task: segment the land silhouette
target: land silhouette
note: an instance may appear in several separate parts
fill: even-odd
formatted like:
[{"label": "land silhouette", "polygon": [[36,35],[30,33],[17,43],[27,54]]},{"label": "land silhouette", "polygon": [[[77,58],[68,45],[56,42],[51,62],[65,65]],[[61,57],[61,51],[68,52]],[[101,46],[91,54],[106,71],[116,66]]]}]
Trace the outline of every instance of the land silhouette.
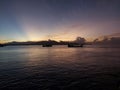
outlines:
[{"label": "land silhouette", "polygon": [[91,43],[96,44],[103,44],[108,45],[106,44],[110,45],[114,45],[112,44],[116,45],[120,45],[120,37],[115,37],[107,38],[109,37],[104,37],[104,39],[102,40],[96,39]]},{"label": "land silhouette", "polygon": [[[47,44],[56,45],[67,45],[69,43],[85,43],[86,42],[85,38],[79,37],[78,36],[75,40],[71,41],[61,41],[63,40],[59,41],[51,40],[51,39],[40,41],[28,41],[24,42],[14,41],[5,43],[4,45],[49,45]],[[3,45],[2,43],[1,45]]]},{"label": "land silhouette", "polygon": [[86,45],[91,44],[89,45],[96,44],[111,45],[120,45],[120,37],[108,37],[110,38],[106,37],[105,37],[101,40],[99,40],[99,38],[92,40],[94,41],[89,42],[83,37],[76,37],[76,39],[72,41],[61,41],[63,40],[59,41],[51,40],[51,39],[40,41],[29,41],[23,42],[15,41],[9,42],[2,44],[0,44],[0,47],[3,47],[3,45],[9,45],[7,46],[12,45],[50,45],[48,44],[55,45],[69,45],[67,44],[72,43],[76,44],[74,43],[81,44],[85,44]]}]

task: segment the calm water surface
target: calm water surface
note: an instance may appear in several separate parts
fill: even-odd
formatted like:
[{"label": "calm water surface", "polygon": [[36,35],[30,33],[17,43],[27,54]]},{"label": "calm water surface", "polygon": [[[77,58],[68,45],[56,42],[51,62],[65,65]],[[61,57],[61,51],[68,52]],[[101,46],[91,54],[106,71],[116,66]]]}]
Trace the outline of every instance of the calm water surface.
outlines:
[{"label": "calm water surface", "polygon": [[4,89],[15,90],[22,89],[26,90],[30,89],[39,90],[87,90],[120,90],[120,48],[110,48],[100,47],[102,48],[97,47],[93,47],[73,48],[69,48],[66,46],[62,46],[44,47],[44,48],[40,46],[6,46],[8,47],[4,47],[0,48],[0,89]]}]

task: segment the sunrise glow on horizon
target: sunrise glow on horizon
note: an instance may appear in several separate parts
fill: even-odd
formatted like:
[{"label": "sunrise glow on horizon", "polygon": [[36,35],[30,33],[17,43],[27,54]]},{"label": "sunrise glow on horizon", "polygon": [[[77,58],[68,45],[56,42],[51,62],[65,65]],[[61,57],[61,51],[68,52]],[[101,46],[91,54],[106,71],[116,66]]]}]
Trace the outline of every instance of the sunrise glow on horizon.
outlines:
[{"label": "sunrise glow on horizon", "polygon": [[115,33],[120,33],[120,14],[119,10],[120,6],[119,5],[120,1],[118,0],[58,0],[9,0],[0,0],[0,43],[12,41],[37,41],[46,40],[50,39],[58,41],[60,40],[67,41],[73,40],[78,36],[83,37],[87,39],[87,41],[91,41],[101,36],[114,34]]}]

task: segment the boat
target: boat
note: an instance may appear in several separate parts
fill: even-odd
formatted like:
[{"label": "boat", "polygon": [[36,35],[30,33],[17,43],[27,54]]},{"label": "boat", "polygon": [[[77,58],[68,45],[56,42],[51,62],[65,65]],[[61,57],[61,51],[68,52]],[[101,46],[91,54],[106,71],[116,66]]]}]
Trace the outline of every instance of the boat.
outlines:
[{"label": "boat", "polygon": [[0,47],[4,47],[4,45],[2,44],[0,44]]},{"label": "boat", "polygon": [[52,44],[43,44],[42,47],[52,47]]},{"label": "boat", "polygon": [[69,42],[68,47],[83,47],[83,44],[76,44],[70,43]]}]

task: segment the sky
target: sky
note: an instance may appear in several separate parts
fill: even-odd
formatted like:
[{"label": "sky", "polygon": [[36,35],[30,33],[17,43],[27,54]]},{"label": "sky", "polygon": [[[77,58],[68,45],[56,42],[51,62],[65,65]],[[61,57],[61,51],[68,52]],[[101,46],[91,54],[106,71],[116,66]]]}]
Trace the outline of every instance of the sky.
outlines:
[{"label": "sky", "polygon": [[56,41],[63,40],[68,41],[73,40],[78,36],[86,38],[89,41],[101,36],[114,34],[115,33],[120,33],[120,0],[0,0],[0,42],[13,41],[35,41],[51,39],[58,40]]}]

